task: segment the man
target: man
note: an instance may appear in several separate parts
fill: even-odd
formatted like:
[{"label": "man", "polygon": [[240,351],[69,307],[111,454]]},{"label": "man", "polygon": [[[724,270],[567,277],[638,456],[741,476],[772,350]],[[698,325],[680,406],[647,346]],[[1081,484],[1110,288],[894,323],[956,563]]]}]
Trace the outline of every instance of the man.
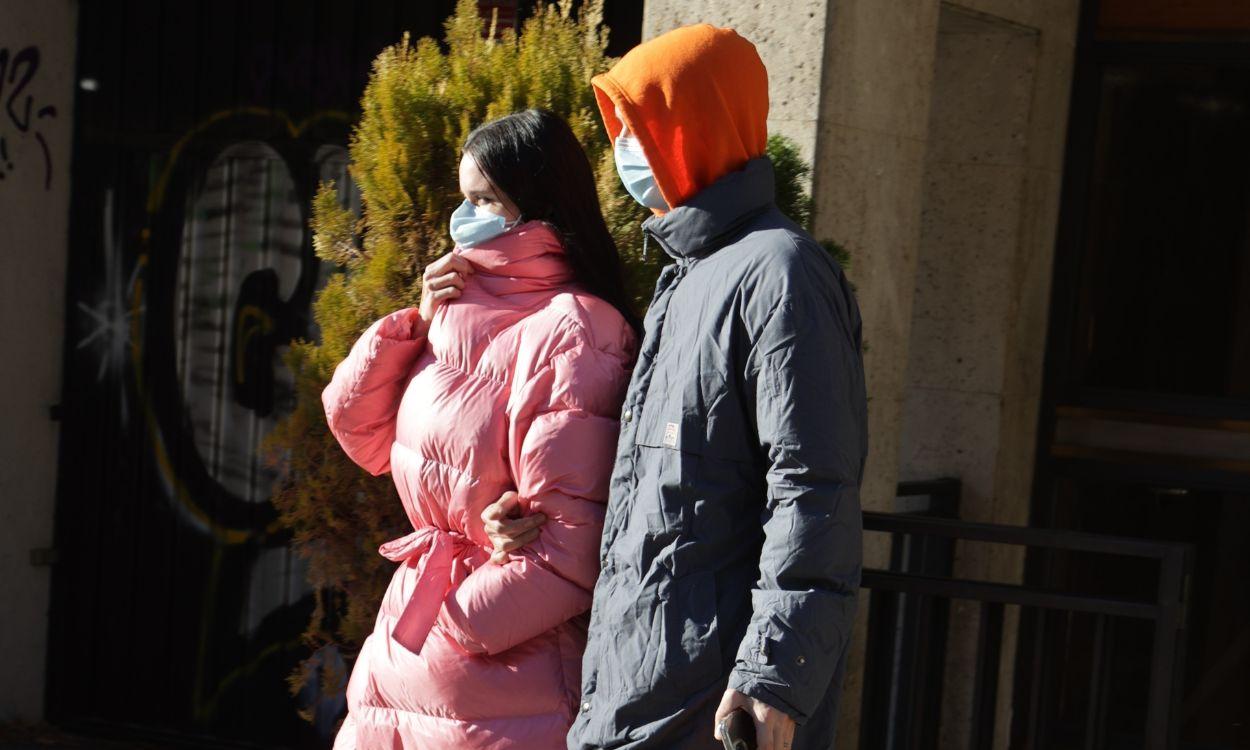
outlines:
[{"label": "man", "polygon": [[[623,180],[633,196],[656,213],[643,224],[644,237],[673,258],[659,278],[645,322],[646,333],[624,405],[582,674],[582,705],[568,737],[568,748],[716,748],[716,721],[740,706],[754,718],[761,749],[830,748],[861,571],[861,521],[858,494],[868,445],[859,309],[842,271],[814,239],[778,211],[766,145],[767,73],[752,44],[731,30],[702,25],[678,29],[637,47],[592,82]],[[499,555],[535,538],[541,519],[508,519],[518,500],[511,494],[483,516]]]}]

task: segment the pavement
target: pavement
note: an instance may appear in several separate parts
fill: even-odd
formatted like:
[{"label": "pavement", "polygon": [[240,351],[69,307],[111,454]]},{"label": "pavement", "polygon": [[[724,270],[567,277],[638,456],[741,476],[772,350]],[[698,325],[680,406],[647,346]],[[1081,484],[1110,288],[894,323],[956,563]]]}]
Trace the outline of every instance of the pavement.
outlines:
[{"label": "pavement", "polygon": [[145,742],[122,742],[102,739],[70,733],[46,723],[31,724],[25,723],[0,724],[0,750],[165,750],[163,746]]}]

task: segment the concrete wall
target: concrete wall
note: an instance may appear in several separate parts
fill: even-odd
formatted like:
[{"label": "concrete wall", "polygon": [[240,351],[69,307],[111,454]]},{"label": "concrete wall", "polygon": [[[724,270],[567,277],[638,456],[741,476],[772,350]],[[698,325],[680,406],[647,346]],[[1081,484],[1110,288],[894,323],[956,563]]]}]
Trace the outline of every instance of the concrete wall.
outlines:
[{"label": "concrete wall", "polygon": [[[848,246],[869,349],[864,357],[869,390],[870,454],[862,496],[865,509],[892,510],[897,480],[952,475],[964,479],[963,517],[973,520],[1023,524],[1027,522],[1054,239],[1078,0],[791,0],[781,3],[741,3],[730,0],[647,0],[644,39],[680,25],[701,22],[732,26],[757,44],[769,71],[773,105],[770,128],[794,137],[814,159],[815,233]],[[954,636],[948,670],[942,746],[965,746],[972,643]],[[861,607],[842,708],[838,747],[857,746],[866,607]],[[1011,580],[1021,575],[1021,557],[1001,549],[960,546],[957,574]],[[999,685],[1011,686],[1015,612],[1009,612]],[[878,567],[888,560],[888,540],[877,535],[865,539],[865,564]],[[1003,747],[1010,714],[1010,690],[1001,690],[996,746]],[[976,609],[955,608],[952,633],[974,633]]]},{"label": "concrete wall", "polygon": [[794,139],[806,159],[811,160],[815,151],[819,116],[821,75],[826,23],[825,3],[806,1],[773,3],[735,2],[728,0],[649,0],[645,5],[642,36],[644,40],[680,26],[706,22],[717,26],[733,28],[755,44],[769,72],[770,95],[769,132],[782,134]]},{"label": "concrete wall", "polygon": [[0,110],[0,251],[6,272],[0,275],[0,383],[5,418],[0,424],[0,599],[4,611],[0,621],[0,722],[18,719],[32,721],[42,717],[50,567],[32,565],[32,550],[51,548],[58,434],[48,408],[60,399],[70,181],[77,4],[74,0],[0,0],[0,48],[9,55],[3,95],[7,103],[20,85],[12,106]]},{"label": "concrete wall", "polygon": [[[961,0],[941,6],[924,183],[921,239],[900,443],[900,473],[903,480],[955,475],[963,480],[960,516],[968,520],[1019,525],[1028,524],[1047,314],[1078,5],[1077,0]],[[967,747],[979,606],[957,601],[952,608],[940,745]],[[962,542],[956,549],[956,576],[1018,583],[1023,573],[1022,549]],[[1006,609],[995,746],[1005,748],[1011,716],[1018,608]]]},{"label": "concrete wall", "polygon": [[[814,166],[815,234],[842,242],[851,253],[850,277],[855,282],[864,325],[866,375],[869,397],[869,456],[860,500],[865,510],[892,510],[898,477],[899,427],[904,406],[904,376],[912,333],[913,301],[920,234],[922,177],[929,136],[927,128],[938,23],[938,3],[913,0],[837,0],[830,3],[825,46],[820,130]],[[838,747],[857,747],[868,607],[861,596],[839,720]],[[864,539],[865,566],[884,567],[888,561],[888,539],[871,533]]]}]

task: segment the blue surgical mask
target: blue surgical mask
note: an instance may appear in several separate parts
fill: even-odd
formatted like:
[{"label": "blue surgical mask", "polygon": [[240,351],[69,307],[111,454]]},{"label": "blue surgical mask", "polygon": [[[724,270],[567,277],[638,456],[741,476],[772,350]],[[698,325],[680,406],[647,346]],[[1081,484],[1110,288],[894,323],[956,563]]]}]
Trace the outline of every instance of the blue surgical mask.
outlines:
[{"label": "blue surgical mask", "polygon": [[653,172],[638,140],[624,128],[614,143],[614,154],[617,171],[628,193],[644,207],[660,210],[668,210],[669,206],[658,189]]},{"label": "blue surgical mask", "polygon": [[452,214],[450,220],[450,235],[456,244],[467,247],[481,244],[502,234],[518,225],[521,217],[510,223],[501,216],[465,200]]}]

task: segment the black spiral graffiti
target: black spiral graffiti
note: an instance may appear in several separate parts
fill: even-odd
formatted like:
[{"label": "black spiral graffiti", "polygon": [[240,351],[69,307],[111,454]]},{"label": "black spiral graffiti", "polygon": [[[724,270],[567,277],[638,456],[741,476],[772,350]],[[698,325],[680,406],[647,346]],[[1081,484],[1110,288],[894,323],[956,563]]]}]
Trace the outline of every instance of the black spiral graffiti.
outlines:
[{"label": "black spiral graffiti", "polygon": [[[37,47],[28,46],[13,54],[6,48],[0,48],[0,101],[4,101],[4,113],[7,117],[7,122],[23,137],[31,135],[40,147],[44,166],[44,190],[50,190],[52,184],[53,164],[51,151],[45,137],[41,131],[32,129],[32,125],[38,125],[40,120],[57,117],[56,106],[46,105],[35,109],[34,95],[26,92],[38,72],[40,63],[40,53]],[[8,173],[13,172],[16,166],[9,152],[6,136],[0,133],[0,180],[5,179]],[[5,98],[6,86],[9,90]]]}]

